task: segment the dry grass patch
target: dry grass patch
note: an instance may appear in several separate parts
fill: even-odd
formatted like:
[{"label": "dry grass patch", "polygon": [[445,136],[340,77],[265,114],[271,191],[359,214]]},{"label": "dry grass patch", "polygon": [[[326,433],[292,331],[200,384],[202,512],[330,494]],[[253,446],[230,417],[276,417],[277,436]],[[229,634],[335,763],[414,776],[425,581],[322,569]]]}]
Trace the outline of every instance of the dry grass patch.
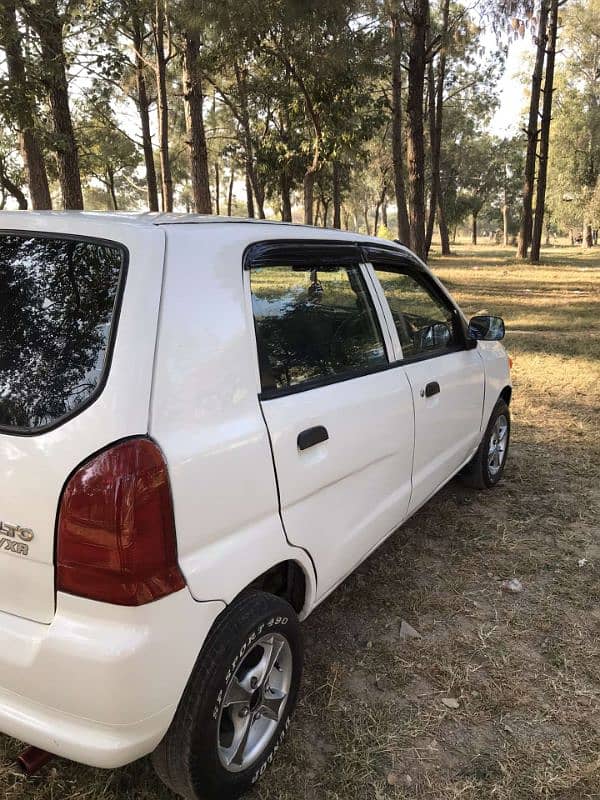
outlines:
[{"label": "dry grass patch", "polygon": [[[514,358],[513,445],[505,479],[494,492],[475,493],[453,481],[344,583],[305,623],[307,652],[304,690],[293,728],[270,775],[252,796],[257,800],[383,800],[389,798],[432,800],[583,800],[600,797],[600,444],[598,429],[600,330],[600,254],[586,255],[577,249],[557,248],[543,268],[514,264],[510,250],[461,247],[452,258],[432,261],[467,313],[484,308],[504,316],[508,326],[507,346]],[[0,795],[7,800],[118,800],[157,800],[171,796],[154,778],[147,759],[110,774],[57,760],[36,779],[24,780],[11,766],[20,745],[0,738]],[[521,579],[525,591],[512,596],[501,591],[502,580],[513,577]],[[401,619],[408,620],[423,636],[419,640],[400,639]],[[459,708],[448,708],[443,699],[457,699]]]}]

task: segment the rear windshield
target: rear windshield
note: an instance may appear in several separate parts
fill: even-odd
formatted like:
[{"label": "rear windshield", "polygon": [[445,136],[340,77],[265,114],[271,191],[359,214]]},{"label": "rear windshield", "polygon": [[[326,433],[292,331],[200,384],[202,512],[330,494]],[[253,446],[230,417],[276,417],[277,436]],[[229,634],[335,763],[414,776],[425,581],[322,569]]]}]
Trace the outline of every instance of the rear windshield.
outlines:
[{"label": "rear windshield", "polygon": [[125,252],[121,247],[94,241],[2,233],[0,237],[0,427],[27,432],[48,427],[83,407],[101,388],[108,356],[125,261]]}]

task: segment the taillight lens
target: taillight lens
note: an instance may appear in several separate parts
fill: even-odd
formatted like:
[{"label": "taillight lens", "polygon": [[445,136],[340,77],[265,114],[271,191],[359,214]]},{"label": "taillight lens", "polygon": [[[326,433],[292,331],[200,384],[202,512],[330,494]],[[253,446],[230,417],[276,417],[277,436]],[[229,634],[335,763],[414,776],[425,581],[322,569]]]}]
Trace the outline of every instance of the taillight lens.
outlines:
[{"label": "taillight lens", "polygon": [[57,588],[61,591],[88,598],[118,605],[135,606],[150,602],[183,588],[185,583],[178,565],[174,519],[168,471],[162,453],[155,443],[145,438],[135,438],[116,444],[79,467],[65,487],[59,509],[57,555]]}]

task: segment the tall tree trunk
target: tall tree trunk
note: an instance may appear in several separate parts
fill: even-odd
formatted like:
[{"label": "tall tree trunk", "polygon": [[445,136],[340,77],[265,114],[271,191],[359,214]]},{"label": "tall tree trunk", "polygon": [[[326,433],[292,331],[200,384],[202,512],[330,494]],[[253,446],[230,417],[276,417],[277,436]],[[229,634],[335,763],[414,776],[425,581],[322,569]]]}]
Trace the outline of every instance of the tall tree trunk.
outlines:
[{"label": "tall tree trunk", "polygon": [[[443,256],[451,255],[450,244],[450,239],[446,215],[445,200],[441,185],[440,169],[441,155],[441,146],[443,131],[443,109],[447,52],[445,43],[440,55],[440,60],[438,70],[437,92],[436,99],[436,145],[437,149],[436,158],[437,203],[438,209],[438,223],[441,241],[441,252]],[[449,31],[449,0],[444,0],[443,13],[443,28],[447,38]]]},{"label": "tall tree trunk", "polygon": [[322,204],[323,209],[322,216],[323,223],[322,224],[323,228],[327,228],[328,226],[329,201],[323,199]]},{"label": "tall tree trunk", "polygon": [[316,209],[314,215],[314,225],[318,227],[320,217],[321,207],[321,202],[320,198],[317,198],[316,205]]},{"label": "tall tree trunk", "polygon": [[363,211],[364,218],[365,222],[366,234],[370,236],[371,232],[369,220],[368,205],[365,205]]},{"label": "tall tree trunk", "polygon": [[411,13],[407,104],[408,120],[407,155],[410,235],[410,246],[421,259],[426,259],[425,244],[425,167],[423,101],[426,60],[426,48],[429,8],[429,0],[413,0]]},{"label": "tall tree trunk", "polygon": [[441,244],[441,253],[443,256],[447,256],[451,255],[450,240],[450,235],[447,222],[445,202],[440,182],[438,187],[437,204],[438,225],[439,229]]},{"label": "tall tree trunk", "polygon": [[443,194],[440,187],[440,191],[438,195],[438,224],[441,242],[441,254],[445,256],[451,255],[450,242],[450,237],[446,215],[446,211]]},{"label": "tall tree trunk", "polygon": [[287,172],[283,169],[280,176],[281,197],[282,203],[282,221],[287,222],[292,222],[291,190],[290,181]]},{"label": "tall tree trunk", "polygon": [[387,230],[388,226],[388,222],[387,203],[387,199],[384,198],[384,201],[382,205],[382,223],[383,225]]},{"label": "tall tree trunk", "polygon": [[171,212],[173,208],[173,184],[170,160],[169,143],[169,110],[167,86],[167,64],[168,58],[164,50],[166,27],[166,19],[164,5],[164,0],[156,0],[155,7],[155,16],[153,21],[156,58],[156,79],[158,99],[157,106],[161,172],[162,206],[163,211]]},{"label": "tall tree trunk", "polygon": [[313,225],[314,219],[313,215],[314,195],[315,172],[310,167],[304,175],[303,184],[303,194],[304,216],[304,224],[309,225]]},{"label": "tall tree trunk", "polygon": [[[429,199],[429,209],[427,219],[425,238],[425,250],[428,257],[431,246],[437,208],[438,185],[439,181],[436,178],[436,167],[435,163],[436,151],[436,100],[433,62],[429,61],[427,73],[428,99],[428,113],[430,148],[431,174],[431,181]],[[439,159],[438,161],[437,178],[439,178]]]},{"label": "tall tree trunk", "polygon": [[[200,214],[212,214],[208,161],[208,156],[203,115],[203,99],[202,78],[199,62],[200,40],[199,36],[196,32],[186,31],[185,36],[183,67],[183,92],[187,139],[191,169],[190,173],[193,199],[196,212]],[[217,213],[219,215],[219,190],[217,177],[216,197]]]},{"label": "tall tree trunk", "polygon": [[587,249],[592,247],[594,244],[594,239],[593,235],[592,226],[589,221],[585,221],[583,228],[582,247]]},{"label": "tall tree trunk", "polygon": [[83,198],[80,175],[78,148],[75,137],[70,110],[65,56],[63,42],[63,19],[59,13],[56,0],[44,0],[34,7],[28,3],[25,7],[28,19],[38,35],[43,63],[43,79],[47,89],[54,131],[58,173],[64,209],[83,210]]},{"label": "tall tree trunk", "polygon": [[472,211],[472,231],[471,242],[473,245],[477,245],[477,222],[478,212]]},{"label": "tall tree trunk", "polygon": [[522,259],[526,259],[531,241],[532,229],[532,209],[536,167],[536,158],[538,135],[538,120],[542,78],[546,46],[548,9],[548,0],[542,0],[539,14],[536,56],[532,78],[530,103],[527,133],[527,148],[524,175],[523,195],[523,203],[518,242],[517,256]]},{"label": "tall tree trunk", "polygon": [[[254,148],[251,128],[248,102],[247,69],[235,61],[234,68],[239,97],[239,122],[241,127],[243,138],[245,167],[247,178],[250,182],[260,219],[265,219],[264,204],[265,194],[263,186],[259,180],[256,172],[254,160]],[[254,204],[248,201],[248,215],[254,218]]]},{"label": "tall tree trunk", "polygon": [[401,63],[402,55],[401,28],[400,13],[392,13],[391,18],[392,56],[392,150],[394,174],[394,186],[397,209],[397,227],[399,240],[408,245],[410,241],[410,227],[407,209],[405,184],[404,183],[404,149],[402,131],[402,117],[403,113],[402,100],[402,67]]},{"label": "tall tree trunk", "polygon": [[380,212],[385,205],[386,199],[386,194],[387,188],[384,180],[380,195],[380,196],[376,205],[375,217],[374,226],[374,235],[377,236],[379,229],[379,220]]},{"label": "tall tree trunk", "polygon": [[536,205],[532,236],[530,262],[535,263],[539,262],[544,219],[549,143],[554,87],[554,73],[558,20],[558,0],[550,0],[550,13],[548,31],[548,45],[546,55],[546,67],[543,94],[543,100],[540,139],[540,145],[538,175],[536,191]]},{"label": "tall tree trunk", "polygon": [[219,163],[217,159],[214,164],[215,182],[215,210],[217,215],[220,215],[220,174]]},{"label": "tall tree trunk", "polygon": [[248,172],[248,165],[246,161],[245,168],[245,184],[246,190],[247,212],[249,218],[255,218],[254,201],[253,197],[252,182],[250,176]]},{"label": "tall tree trunk", "polygon": [[509,242],[508,226],[509,222],[509,208],[507,194],[507,190],[505,186],[504,193],[504,202],[502,207],[503,223],[503,241],[505,246],[507,246]]},{"label": "tall tree trunk", "polygon": [[446,39],[449,33],[449,0],[443,0],[442,11],[442,34],[444,41],[440,52],[436,79],[434,84],[432,64],[429,69],[430,91],[434,92],[435,104],[430,109],[430,125],[432,188],[431,195],[434,200],[430,205],[430,212],[427,231],[426,248],[428,253],[430,248],[433,233],[435,213],[437,208],[438,225],[440,230],[441,248],[442,255],[450,255],[450,242],[445,210],[444,198],[441,188],[440,168],[441,160],[441,146],[443,131],[443,110],[447,53],[446,49],[447,45]]},{"label": "tall tree trunk", "polygon": [[235,176],[235,171],[232,165],[231,170],[229,184],[228,192],[227,207],[227,215],[232,216],[233,195],[233,191]]},{"label": "tall tree trunk", "polygon": [[21,44],[21,38],[18,26],[14,0],[4,0],[0,5],[0,42],[5,51],[11,101],[10,108],[15,120],[19,133],[21,151],[28,179],[29,192],[33,209],[51,209],[52,205],[46,169],[42,150],[35,127],[35,114],[30,94]]},{"label": "tall tree trunk", "polygon": [[157,177],[155,168],[149,112],[150,104],[148,96],[145,73],[145,64],[143,55],[144,41],[143,23],[137,13],[133,13],[131,20],[133,36],[133,43],[135,54],[135,70],[137,93],[137,104],[142,134],[142,145],[146,176],[147,199],[149,211],[155,212],[159,210]]},{"label": "tall tree trunk", "polygon": [[341,191],[341,165],[337,159],[333,161],[332,171],[333,175],[332,185],[333,191],[333,228],[337,229],[341,229],[341,206],[342,202]]},{"label": "tall tree trunk", "polygon": [[106,171],[106,180],[109,191],[109,194],[111,202],[112,210],[119,211],[114,178],[114,172],[112,168],[108,167]]}]

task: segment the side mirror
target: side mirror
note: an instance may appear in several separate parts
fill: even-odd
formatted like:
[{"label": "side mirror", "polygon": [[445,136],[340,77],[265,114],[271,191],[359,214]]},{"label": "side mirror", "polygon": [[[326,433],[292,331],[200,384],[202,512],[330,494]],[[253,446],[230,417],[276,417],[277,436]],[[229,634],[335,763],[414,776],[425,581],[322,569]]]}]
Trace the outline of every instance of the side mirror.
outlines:
[{"label": "side mirror", "polygon": [[502,318],[494,316],[483,315],[479,315],[471,318],[469,322],[468,331],[470,338],[476,340],[497,341],[503,339],[505,335],[505,326]]}]

